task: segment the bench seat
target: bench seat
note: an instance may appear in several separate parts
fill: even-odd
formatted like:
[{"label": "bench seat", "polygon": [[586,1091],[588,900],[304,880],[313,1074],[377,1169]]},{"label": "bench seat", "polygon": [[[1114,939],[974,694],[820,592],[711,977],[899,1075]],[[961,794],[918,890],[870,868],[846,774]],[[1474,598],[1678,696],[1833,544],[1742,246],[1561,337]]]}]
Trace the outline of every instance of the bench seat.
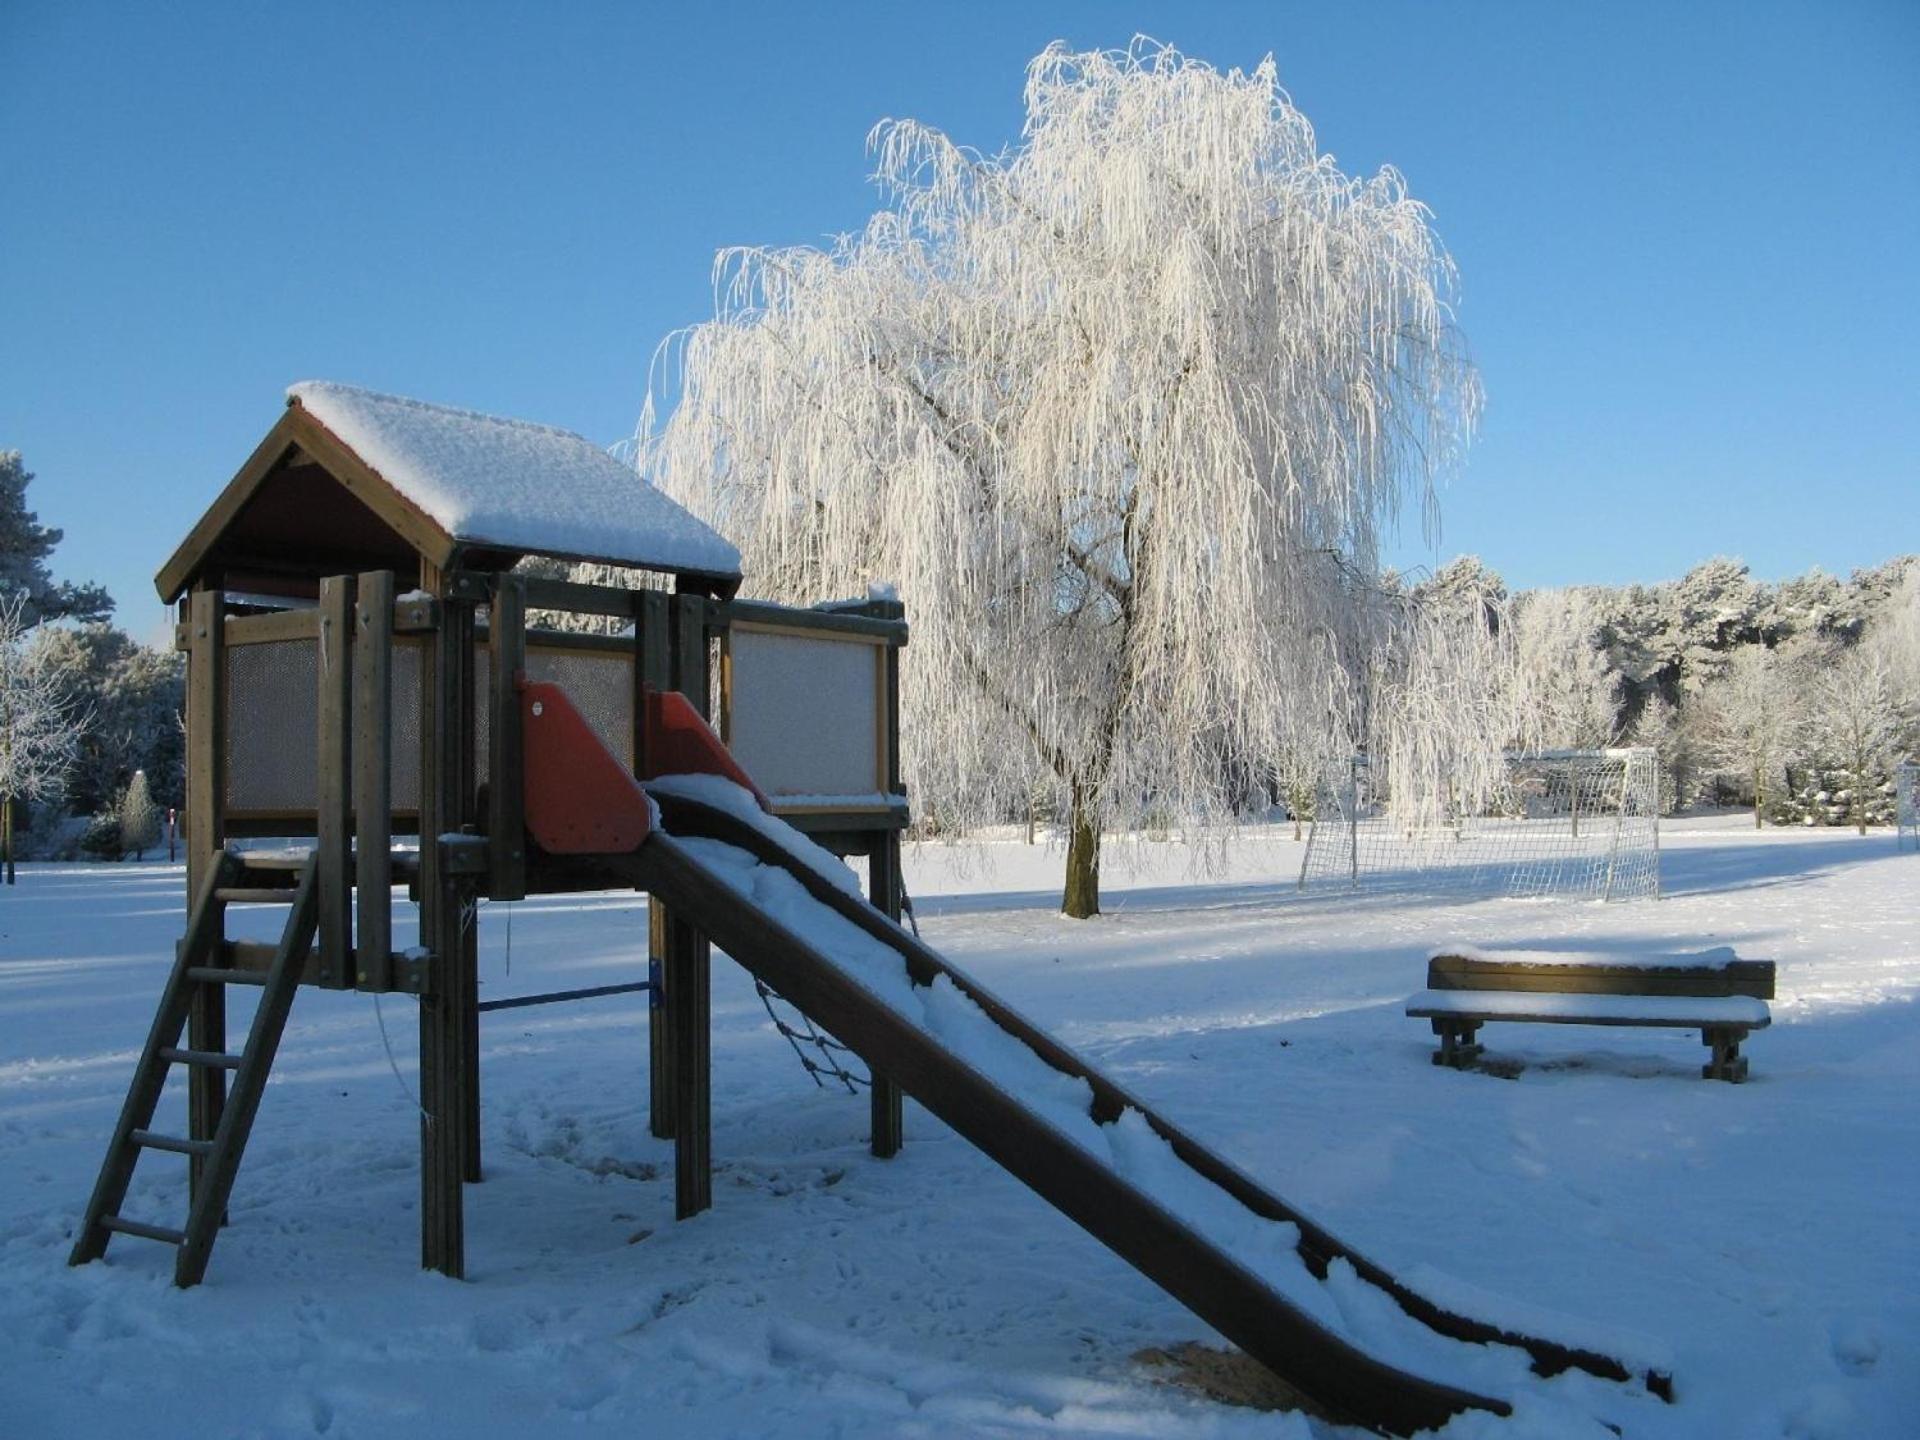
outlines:
[{"label": "bench seat", "polygon": [[1408,1003],[1407,1015],[1416,1017],[1453,1016],[1506,1021],[1698,1028],[1735,1024],[1749,1030],[1766,1028],[1771,1022],[1766,1002],[1746,996],[1690,997],[1686,996],[1454,990],[1427,990],[1414,995]]},{"label": "bench seat", "polygon": [[1480,1025],[1495,1021],[1698,1029],[1712,1055],[1702,1077],[1738,1082],[1747,1078],[1747,1060],[1738,1051],[1745,1036],[1772,1023],[1766,1000],[1774,995],[1773,962],[1741,960],[1725,947],[1692,955],[1640,956],[1624,959],[1530,951],[1486,951],[1456,944],[1430,954],[1426,989],[1409,999],[1406,1014],[1429,1020],[1441,1042],[1433,1063],[1465,1069],[1483,1053],[1475,1038]]}]

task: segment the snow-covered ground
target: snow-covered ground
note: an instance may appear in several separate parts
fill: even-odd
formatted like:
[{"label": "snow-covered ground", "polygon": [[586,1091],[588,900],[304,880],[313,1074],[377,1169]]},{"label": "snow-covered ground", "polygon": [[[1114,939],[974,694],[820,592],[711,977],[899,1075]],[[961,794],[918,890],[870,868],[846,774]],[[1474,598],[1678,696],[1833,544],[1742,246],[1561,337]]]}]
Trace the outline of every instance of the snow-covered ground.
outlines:
[{"label": "snow-covered ground", "polygon": [[[204,1287],[173,1291],[170,1249],[117,1237],[107,1263],[69,1271],[64,1259],[183,919],[177,868],[26,867],[0,913],[0,1435],[276,1436],[721,1435],[1299,1435],[1324,1429],[1298,1417],[1232,1409],[1169,1386],[1134,1353],[1209,1336],[1203,1325],[921,1111],[909,1107],[907,1151],[885,1163],[865,1155],[865,1101],[811,1086],[735,966],[714,967],[715,1209],[684,1225],[672,1221],[671,1146],[647,1136],[644,996],[484,1017],[486,1183],[468,1190],[468,1282],[418,1272],[412,1002],[302,993]],[[1079,925],[1056,916],[1060,854],[1016,843],[911,854],[907,873],[929,941],[1156,1107],[1388,1267],[1443,1276],[1664,1345],[1675,1361],[1677,1405],[1622,1404],[1630,1435],[1902,1437],[1920,1433],[1920,857],[1895,854],[1890,835],[1753,830],[1732,816],[1668,827],[1661,902],[1605,905],[1296,894],[1299,847],[1280,833],[1243,838],[1223,876],[1197,877],[1178,843],[1118,848],[1106,867],[1107,917]],[[1781,966],[1774,1027],[1750,1041],[1754,1080],[1737,1087],[1698,1080],[1704,1046],[1681,1031],[1502,1026],[1481,1037],[1517,1079],[1433,1068],[1427,1027],[1400,1014],[1430,945],[1450,941],[1627,955],[1728,945]],[[482,971],[489,997],[639,977],[645,902],[609,894],[518,903],[486,911]],[[144,1158],[127,1210],[166,1222],[183,1214],[183,1160]],[[1466,1421],[1455,1432],[1560,1433],[1539,1423]]]}]

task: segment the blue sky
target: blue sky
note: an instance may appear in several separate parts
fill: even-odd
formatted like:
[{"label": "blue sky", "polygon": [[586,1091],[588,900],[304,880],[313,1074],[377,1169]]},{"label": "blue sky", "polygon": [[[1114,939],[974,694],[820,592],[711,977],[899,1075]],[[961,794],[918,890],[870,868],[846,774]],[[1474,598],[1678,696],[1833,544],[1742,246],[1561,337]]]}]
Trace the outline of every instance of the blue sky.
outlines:
[{"label": "blue sky", "polygon": [[608,443],[631,433],[654,346],[668,331],[711,314],[710,259],[727,243],[807,243],[859,225],[874,206],[863,137],[878,117],[911,114],[985,150],[1017,139],[1024,62],[1052,39],[1116,47],[1143,31],[1224,68],[1276,55],[1283,83],[1349,172],[1395,164],[1430,207],[1463,275],[1462,321],[1489,395],[1480,441],[1445,493],[1439,546],[1409,529],[1394,558],[1411,565],[1477,552],[1516,585],[1657,581],[1717,552],[1741,556],[1763,577],[1871,564],[1920,544],[1920,7],[1907,0],[1805,4],[715,5],[104,5],[5,0],[0,23],[0,447],[24,450],[42,520],[66,528],[57,573],[108,584],[137,633],[161,620],[150,576],[273,420],[287,382],[326,377],[566,426]]}]

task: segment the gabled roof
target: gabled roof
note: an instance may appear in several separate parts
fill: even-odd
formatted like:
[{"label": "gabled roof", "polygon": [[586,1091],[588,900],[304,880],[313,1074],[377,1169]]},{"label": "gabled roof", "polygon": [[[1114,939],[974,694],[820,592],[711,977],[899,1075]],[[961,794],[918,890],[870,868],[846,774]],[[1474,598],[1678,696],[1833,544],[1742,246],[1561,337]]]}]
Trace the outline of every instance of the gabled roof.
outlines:
[{"label": "gabled roof", "polygon": [[729,593],[741,577],[737,549],[600,447],[571,432],[324,382],[303,382],[288,389],[288,410],[155,578],[163,600],[173,601],[203,570],[268,568],[320,574],[390,564],[410,551],[446,569],[457,562],[502,569],[527,554],[607,563],[700,578]]}]

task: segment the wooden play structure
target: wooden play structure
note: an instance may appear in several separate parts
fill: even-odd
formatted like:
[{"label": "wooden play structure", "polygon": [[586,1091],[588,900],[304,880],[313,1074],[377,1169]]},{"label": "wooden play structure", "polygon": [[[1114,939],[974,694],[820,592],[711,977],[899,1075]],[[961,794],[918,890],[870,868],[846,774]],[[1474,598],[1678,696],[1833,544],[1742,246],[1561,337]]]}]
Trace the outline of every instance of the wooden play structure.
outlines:
[{"label": "wooden play structure", "polygon": [[[897,1152],[905,1093],[1334,1417],[1400,1435],[1437,1426],[1467,1408],[1510,1414],[1510,1400],[1401,1369],[1398,1350],[1342,1319],[1335,1290],[1389,1311],[1421,1341],[1514,1347],[1541,1376],[1576,1369],[1667,1397],[1668,1380],[1593,1349],[1464,1316],[1406,1285],[1100,1074],[901,926],[900,834],[908,815],[898,768],[898,670],[907,624],[892,598],[800,609],[739,600],[739,555],[716,534],[576,435],[337,386],[297,385],[282,417],[157,577],[188,655],[188,921],[70,1259],[98,1260],[117,1233],[174,1244],[179,1285],[202,1280],[290,1008],[301,985],[416,996],[419,1012],[422,1265],[459,1277],[464,1268],[463,1185],[480,1179],[480,1015],[490,1008],[650,991],[649,1125],[674,1141],[676,1213],[684,1219],[710,1205],[709,944],[718,946],[870,1070],[872,1151]],[[477,900],[627,886],[649,894],[646,979],[489,1003],[477,995]],[[187,1219],[178,1226],[122,1213],[135,1163],[151,1149],[189,1157]],[[599,561],[650,576],[647,589],[579,584],[528,573],[527,559]],[[228,938],[227,907],[251,902],[288,907],[277,944]],[[155,1131],[156,1101],[175,1066],[189,1075],[187,1134]],[[230,1040],[225,1000],[236,985],[260,991],[243,1044]],[[867,862],[866,895],[823,850]],[[1084,1113],[1028,1093],[1039,1090],[1086,1096]],[[272,836],[292,850],[244,848]]]},{"label": "wooden play structure", "polygon": [[[73,1258],[94,1259],[115,1231],[177,1243],[179,1283],[199,1281],[297,986],[418,996],[421,1090],[422,1264],[456,1277],[463,1272],[462,1184],[480,1179],[480,1070],[475,901],[607,885],[607,876],[525,845],[518,678],[562,683],[605,744],[640,777],[660,772],[664,691],[740,734],[781,814],[840,854],[865,856],[875,906],[898,915],[898,842],[908,817],[896,763],[898,651],[908,637],[900,605],[890,600],[806,610],[740,601],[737,552],[598,448],[565,433],[332,386],[305,386],[156,577],[162,598],[179,604],[178,640],[188,658],[187,862],[190,922]],[[708,1205],[707,947],[656,904],[644,981],[507,1001],[514,1006],[652,989],[648,1100],[653,1134],[676,1139],[677,1210],[684,1218]],[[192,1202],[183,1227],[118,1214],[141,1149],[185,1152]],[[515,571],[527,556],[611,563],[657,576],[657,588],[625,589],[536,578]],[[278,946],[225,939],[228,906],[275,902],[292,907]],[[169,1137],[147,1129],[169,1066],[187,1067],[189,1134]],[[879,1075],[872,1085],[873,1151],[891,1155],[901,1143],[899,1090]],[[230,1046],[225,991],[234,984],[265,987],[244,1045]],[[417,944],[395,947],[394,889],[404,886],[417,911]],[[303,843],[291,854],[227,848],[258,836]],[[607,635],[555,628],[577,617],[611,620]],[[519,477],[471,473],[475,464],[521,465]],[[504,499],[492,487],[502,477],[521,481]],[[775,716],[788,743],[769,744]]]}]

